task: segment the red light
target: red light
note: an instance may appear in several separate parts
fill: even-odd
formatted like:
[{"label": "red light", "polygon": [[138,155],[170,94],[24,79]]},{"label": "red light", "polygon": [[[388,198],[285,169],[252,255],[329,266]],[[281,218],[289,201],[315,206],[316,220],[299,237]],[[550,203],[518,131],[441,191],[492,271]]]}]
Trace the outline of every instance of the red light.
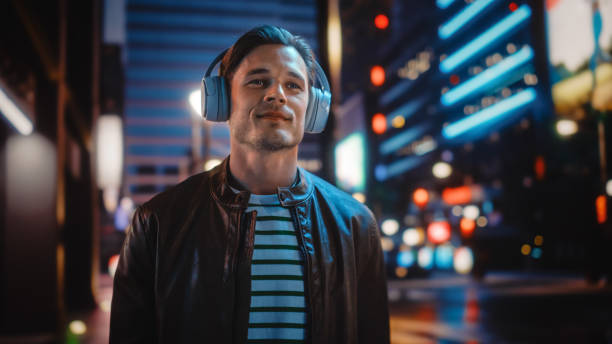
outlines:
[{"label": "red light", "polygon": [[605,195],[599,195],[596,199],[596,206],[597,220],[599,224],[604,224],[607,220],[607,200]]},{"label": "red light", "polygon": [[544,158],[541,156],[537,156],[534,163],[534,168],[537,180],[540,180],[544,179],[545,174],[546,170],[546,166]]},{"label": "red light", "polygon": [[385,71],[383,67],[377,65],[373,67],[372,67],[370,72],[370,76],[372,84],[375,86],[381,86],[385,81]]},{"label": "red light", "polygon": [[444,221],[437,221],[431,223],[428,227],[427,232],[428,240],[434,244],[440,244],[444,242],[449,240],[451,235],[450,226],[448,222]]},{"label": "red light", "polygon": [[372,121],[372,128],[375,134],[382,134],[386,131],[387,125],[387,120],[385,115],[381,113],[378,113],[373,116]]},{"label": "red light", "polygon": [[376,28],[383,30],[387,28],[389,24],[389,20],[387,16],[383,14],[380,14],[375,17],[374,22]]},{"label": "red light", "polygon": [[414,191],[413,196],[413,200],[416,205],[421,208],[422,208],[428,203],[429,199],[429,195],[428,191],[423,188],[419,188]]},{"label": "red light", "polygon": [[476,224],[474,220],[466,218],[462,218],[460,222],[460,226],[461,232],[465,237],[468,237],[472,235],[474,230],[475,230]]},{"label": "red light", "polygon": [[549,11],[551,10],[559,4],[560,0],[546,0],[546,10]]},{"label": "red light", "polygon": [[514,11],[518,9],[518,5],[514,2],[511,2],[508,7],[509,7],[510,11],[514,12]]},{"label": "red light", "polygon": [[460,78],[456,75],[454,74],[450,76],[450,82],[452,85],[456,85],[460,82]]},{"label": "red light", "polygon": [[472,189],[468,186],[460,186],[462,187],[450,188],[445,188],[442,193],[442,198],[444,202],[450,205],[455,205],[469,203],[472,199]]},{"label": "red light", "polygon": [[119,261],[119,254],[114,254],[116,255],[111,256],[108,262],[108,270],[110,275],[113,276],[114,276],[115,272],[116,272]]}]

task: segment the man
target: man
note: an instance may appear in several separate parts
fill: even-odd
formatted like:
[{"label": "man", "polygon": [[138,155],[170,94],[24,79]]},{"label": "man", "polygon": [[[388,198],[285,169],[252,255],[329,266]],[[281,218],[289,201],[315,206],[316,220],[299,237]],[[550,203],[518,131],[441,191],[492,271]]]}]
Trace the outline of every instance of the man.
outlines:
[{"label": "man", "polygon": [[303,137],[305,117],[314,77],[315,62],[311,50],[303,40],[280,28],[264,26],[252,30],[241,37],[224,56],[220,71],[230,89],[230,156],[215,169],[194,176],[155,197],[137,209],[123,247],[115,278],[112,305],[110,342],[117,343],[389,343],[389,331],[386,287],[378,227],[370,211],[350,196],[297,166],[298,146]]}]

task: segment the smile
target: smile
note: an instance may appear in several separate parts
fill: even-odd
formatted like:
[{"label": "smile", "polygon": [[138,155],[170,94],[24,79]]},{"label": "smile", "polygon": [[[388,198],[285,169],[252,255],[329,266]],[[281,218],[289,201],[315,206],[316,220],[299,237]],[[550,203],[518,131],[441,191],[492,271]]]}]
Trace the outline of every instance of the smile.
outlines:
[{"label": "smile", "polygon": [[279,112],[265,112],[267,113],[257,114],[256,117],[259,118],[264,119],[281,121],[286,120],[287,122],[291,118]]}]

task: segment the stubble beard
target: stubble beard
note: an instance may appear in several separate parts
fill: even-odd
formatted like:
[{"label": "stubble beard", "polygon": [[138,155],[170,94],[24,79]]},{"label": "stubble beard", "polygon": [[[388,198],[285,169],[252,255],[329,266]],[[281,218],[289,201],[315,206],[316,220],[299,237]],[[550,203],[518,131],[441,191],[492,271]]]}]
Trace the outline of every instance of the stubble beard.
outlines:
[{"label": "stubble beard", "polygon": [[[256,151],[276,152],[291,149],[297,146],[301,140],[301,136],[297,135],[292,138],[284,132],[278,132],[273,129],[271,134],[267,133],[248,133],[248,128],[237,128],[235,132],[235,137],[239,143],[247,146]],[[250,128],[254,131],[257,128]]]}]

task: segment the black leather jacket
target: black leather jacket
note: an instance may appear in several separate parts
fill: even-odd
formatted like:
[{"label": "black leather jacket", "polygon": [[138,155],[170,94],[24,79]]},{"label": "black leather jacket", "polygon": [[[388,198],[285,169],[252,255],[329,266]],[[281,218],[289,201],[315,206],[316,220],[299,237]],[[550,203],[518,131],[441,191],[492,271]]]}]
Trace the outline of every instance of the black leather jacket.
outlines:
[{"label": "black leather jacket", "polygon": [[[151,199],[136,210],[124,243],[114,281],[111,316],[110,343],[246,343],[250,300],[250,270],[254,239],[255,214],[245,212],[250,195],[246,190],[235,194],[228,186],[228,158],[212,171],[196,175]],[[378,228],[372,213],[364,206],[345,193],[306,171],[299,169],[300,182],[295,186],[277,189],[281,204],[289,209],[298,233],[298,241],[305,259],[305,286],[308,309],[307,343],[389,343],[389,325],[386,284]]]}]

